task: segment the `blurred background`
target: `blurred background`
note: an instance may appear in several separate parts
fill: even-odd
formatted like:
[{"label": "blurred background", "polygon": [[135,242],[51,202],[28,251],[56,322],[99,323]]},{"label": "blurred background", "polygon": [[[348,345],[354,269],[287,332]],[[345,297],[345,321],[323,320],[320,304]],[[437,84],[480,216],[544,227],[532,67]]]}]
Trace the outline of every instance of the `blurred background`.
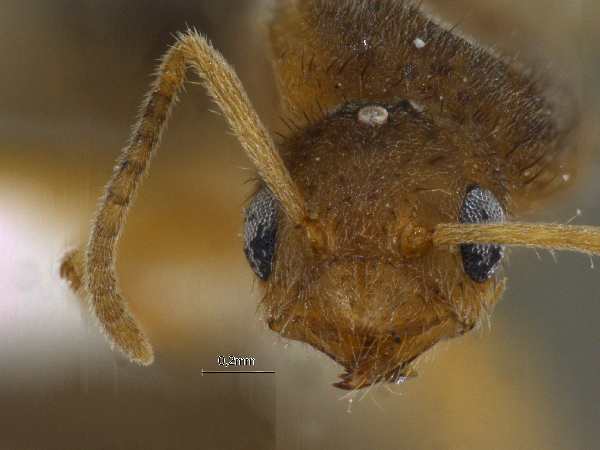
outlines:
[{"label": "blurred background", "polygon": [[[595,449],[600,438],[600,346],[598,270],[586,256],[512,251],[508,268],[509,288],[493,317],[492,327],[435,349],[422,365],[419,378],[400,386],[383,386],[349,396],[330,386],[341,369],[326,357],[301,344],[287,342],[268,330],[256,310],[259,296],[242,252],[242,208],[249,192],[250,165],[199,87],[190,86],[173,117],[161,149],[132,212],[120,248],[119,273],[130,304],[154,344],[157,362],[150,368],[137,368],[109,349],[87,310],[58,277],[58,262],[63,252],[86,241],[93,208],[127,134],[156,63],[176,32],[191,24],[207,35],[236,68],[261,116],[273,130],[282,130],[265,37],[266,2],[246,0],[113,0],[109,1],[77,0],[29,1],[3,0],[0,15],[0,50],[3,57],[0,88],[0,449],[310,449]],[[558,75],[568,78],[584,100],[585,117],[595,117],[600,97],[599,5],[591,0],[431,0],[424,5],[449,23],[461,20],[461,27],[485,43],[532,60],[550,60]],[[575,186],[534,219],[566,222],[580,209],[584,214],[574,222],[600,225],[598,138],[593,130],[585,134],[581,173]],[[203,375],[200,370],[217,370],[217,355],[255,356],[257,370],[276,370],[274,375]]]}]

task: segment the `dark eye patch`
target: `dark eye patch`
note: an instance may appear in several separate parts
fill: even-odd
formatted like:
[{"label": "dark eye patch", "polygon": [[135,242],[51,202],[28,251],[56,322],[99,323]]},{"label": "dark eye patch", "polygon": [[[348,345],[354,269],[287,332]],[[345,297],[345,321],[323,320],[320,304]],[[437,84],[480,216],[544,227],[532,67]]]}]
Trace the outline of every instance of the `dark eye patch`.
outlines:
[{"label": "dark eye patch", "polygon": [[[504,222],[505,216],[503,208],[492,192],[477,185],[474,185],[468,188],[463,202],[459,216],[459,222],[470,224],[485,223]],[[463,244],[460,246],[464,270],[471,279],[476,282],[482,283],[491,278],[499,266],[505,249],[501,246],[495,245]]]},{"label": "dark eye patch", "polygon": [[271,274],[276,245],[278,213],[278,202],[267,188],[263,187],[254,197],[245,211],[244,240],[244,252],[252,269],[259,278],[263,280],[267,280]]}]

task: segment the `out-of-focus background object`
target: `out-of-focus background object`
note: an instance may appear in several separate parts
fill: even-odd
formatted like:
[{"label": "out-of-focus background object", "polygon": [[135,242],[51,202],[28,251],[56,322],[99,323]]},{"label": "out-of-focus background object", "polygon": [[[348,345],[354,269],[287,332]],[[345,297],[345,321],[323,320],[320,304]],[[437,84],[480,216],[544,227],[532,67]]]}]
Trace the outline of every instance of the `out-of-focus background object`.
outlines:
[{"label": "out-of-focus background object", "polygon": [[[131,448],[158,449],[269,449],[337,448],[354,449],[592,449],[600,439],[600,345],[598,272],[583,255],[558,254],[557,263],[548,252],[512,251],[508,269],[509,289],[496,311],[491,329],[437,348],[422,367],[419,378],[401,386],[375,388],[350,397],[330,386],[341,368],[306,346],[286,342],[268,330],[255,311],[259,296],[241,250],[241,209],[249,192],[250,166],[201,89],[190,85],[174,115],[162,147],[134,207],[120,247],[119,274],[131,306],[153,342],[158,358],[151,368],[134,367],[109,349],[87,311],[57,277],[58,259],[65,250],[85,242],[93,207],[121,146],[125,143],[138,104],[150,80],[149,74],[175,32],[191,24],[207,35],[234,65],[262,117],[273,128],[282,130],[264,36],[264,5],[248,0],[111,1],[74,0],[32,1],[3,0],[0,20],[2,67],[0,74],[0,432],[1,449]],[[549,58],[557,75],[567,77],[584,100],[586,115],[598,109],[600,71],[598,37],[600,18],[597,1],[432,0],[425,5],[450,23],[461,20],[461,27],[488,44],[539,62]],[[577,186],[534,218],[565,222],[581,208],[583,215],[576,223],[600,224],[598,139],[590,133],[584,141],[588,153]],[[217,369],[216,355],[254,355],[257,369],[278,371],[275,375],[201,376],[201,369]]]}]

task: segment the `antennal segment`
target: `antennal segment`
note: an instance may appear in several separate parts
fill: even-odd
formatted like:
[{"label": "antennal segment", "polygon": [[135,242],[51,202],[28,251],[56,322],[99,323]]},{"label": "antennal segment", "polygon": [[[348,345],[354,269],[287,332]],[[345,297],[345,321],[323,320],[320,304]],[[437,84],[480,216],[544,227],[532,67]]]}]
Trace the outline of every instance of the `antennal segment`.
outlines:
[{"label": "antennal segment", "polygon": [[434,246],[469,244],[491,244],[581,252],[582,253],[600,255],[600,228],[588,226],[575,226],[555,224],[504,223],[500,224],[441,224],[436,227],[432,237]]},{"label": "antennal segment", "polygon": [[221,108],[227,121],[262,178],[279,202],[282,209],[295,224],[304,225],[309,223],[302,197],[285,166],[269,135],[251,104],[238,77],[222,56],[196,31],[191,30],[178,36],[178,40],[166,53],[157,71],[156,78],[141,108],[140,117],[134,128],[128,145],[122,152],[101,198],[95,216],[85,257],[79,263],[84,265],[84,271],[67,270],[70,263],[78,263],[71,255],[63,262],[65,276],[74,284],[79,273],[83,276],[83,287],[90,297],[90,305],[108,339],[133,361],[143,365],[151,364],[153,360],[152,347],[130,312],[119,288],[115,268],[116,248],[128,211],[159,142],[172,108],[185,81],[185,72],[188,67],[194,69],[210,95]]}]

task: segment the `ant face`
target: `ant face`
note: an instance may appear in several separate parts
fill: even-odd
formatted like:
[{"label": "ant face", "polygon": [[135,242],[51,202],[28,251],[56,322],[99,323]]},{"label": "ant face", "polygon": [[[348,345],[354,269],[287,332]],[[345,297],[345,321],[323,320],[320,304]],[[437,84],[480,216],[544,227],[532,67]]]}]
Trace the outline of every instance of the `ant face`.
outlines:
[{"label": "ant face", "polygon": [[[441,338],[459,335],[474,327],[481,315],[489,312],[503,290],[495,275],[502,252],[499,246],[466,246],[461,249],[432,247],[426,237],[438,224],[458,221],[476,223],[504,221],[504,209],[492,192],[472,182],[489,185],[501,199],[506,196],[500,184],[493,182],[494,167],[500,162],[477,157],[476,144],[464,136],[457,137],[406,100],[386,105],[347,104],[286,142],[284,155],[292,177],[303,193],[309,213],[317,217],[326,234],[326,245],[315,250],[304,232],[284,217],[275,222],[270,208],[260,209],[270,191],[261,189],[247,211],[246,230],[246,253],[254,270],[266,283],[265,307],[269,326],[284,336],[309,343],[332,357],[348,370],[339,386],[347,389],[360,388],[379,380],[399,380],[411,373],[411,362]],[[260,223],[270,240],[248,239]],[[374,121],[364,119],[373,110],[380,112]],[[474,154],[469,160],[462,157],[465,152]],[[265,257],[259,261],[255,257],[261,254]]]}]

